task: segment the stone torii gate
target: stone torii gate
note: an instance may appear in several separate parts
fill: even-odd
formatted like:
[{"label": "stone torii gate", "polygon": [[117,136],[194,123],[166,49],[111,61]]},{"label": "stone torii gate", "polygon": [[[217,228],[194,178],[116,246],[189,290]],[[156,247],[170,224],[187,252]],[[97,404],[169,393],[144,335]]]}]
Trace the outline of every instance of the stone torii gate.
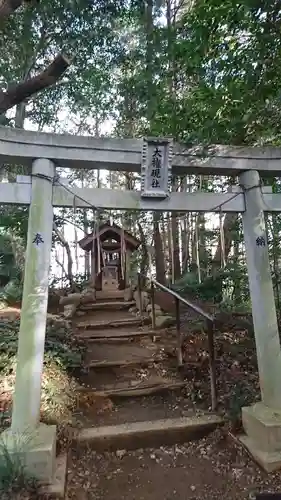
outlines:
[{"label": "stone torii gate", "polygon": [[[0,204],[30,205],[23,296],[18,349],[16,380],[11,429],[5,432],[6,440],[12,450],[16,452],[15,435],[17,439],[27,431],[34,437],[26,455],[29,470],[43,481],[50,482],[54,472],[56,436],[56,426],[43,426],[40,422],[41,379],[43,366],[48,290],[48,278],[50,262],[52,235],[53,207],[74,207],[84,207],[93,206],[110,209],[211,212],[242,212],[243,223],[261,391],[261,402],[251,407],[243,408],[243,422],[246,435],[241,438],[255,456],[268,471],[281,466],[281,353],[265,227],[264,212],[281,212],[281,195],[271,193],[270,189],[261,187],[259,172],[263,175],[279,175],[281,171],[281,148],[253,148],[214,146],[206,150],[184,148],[165,139],[138,140],[134,139],[99,139],[31,132],[16,129],[0,128],[0,160],[6,163],[14,163],[32,166],[32,177],[19,177],[15,183],[0,183]],[[142,192],[104,189],[73,188],[55,177],[55,165],[65,168],[102,168],[111,170],[142,172]],[[239,176],[239,184],[231,192],[222,194],[196,192],[192,193],[167,193],[171,172],[178,175],[193,174],[210,174]]]}]

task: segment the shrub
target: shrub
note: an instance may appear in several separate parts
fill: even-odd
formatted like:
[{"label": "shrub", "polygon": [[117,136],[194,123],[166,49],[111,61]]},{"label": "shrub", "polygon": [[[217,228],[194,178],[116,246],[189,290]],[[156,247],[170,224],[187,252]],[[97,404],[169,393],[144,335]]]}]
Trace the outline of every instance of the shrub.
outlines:
[{"label": "shrub", "polygon": [[15,279],[8,282],[2,289],[0,293],[0,299],[4,301],[9,304],[13,304],[19,302],[22,298],[23,286],[19,281]]},{"label": "shrub", "polygon": [[1,499],[7,498],[15,498],[16,493],[19,493],[19,498],[23,498],[23,494],[33,494],[38,488],[37,482],[28,474],[24,465],[23,455],[29,446],[32,437],[27,433],[19,437],[14,436],[13,451],[12,453],[2,433],[0,439],[0,483]]},{"label": "shrub", "polygon": [[[67,322],[49,314],[48,317],[46,335],[44,365],[42,383],[41,408],[41,420],[46,423],[54,423],[60,426],[64,427],[72,422],[72,410],[76,400],[77,383],[71,375],[71,371],[76,368],[81,366],[83,350],[80,344],[73,340],[71,329]],[[0,400],[0,426],[3,428],[9,425],[11,416],[12,390],[15,380],[16,359],[19,327],[19,320],[0,320],[0,389],[5,383],[5,399]]]}]

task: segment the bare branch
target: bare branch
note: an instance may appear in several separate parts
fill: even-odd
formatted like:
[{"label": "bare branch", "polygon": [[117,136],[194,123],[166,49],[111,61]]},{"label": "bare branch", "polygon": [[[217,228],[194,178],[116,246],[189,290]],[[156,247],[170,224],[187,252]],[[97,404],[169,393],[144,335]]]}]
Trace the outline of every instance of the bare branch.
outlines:
[{"label": "bare branch", "polygon": [[0,115],[6,112],[7,110],[29,98],[38,92],[53,85],[65,72],[70,65],[71,61],[68,57],[62,54],[58,54],[51,64],[47,68],[37,75],[19,83],[8,86],[7,90],[0,92]]},{"label": "bare branch", "polygon": [[27,4],[39,4],[40,0],[0,0],[0,20],[4,20],[8,17],[22,5]]},{"label": "bare branch", "polygon": [[0,20],[4,20],[5,19],[21,6],[23,4],[23,0],[0,0]]},{"label": "bare branch", "polygon": [[73,273],[72,271],[73,263],[70,246],[68,242],[65,238],[62,232],[58,228],[55,222],[53,222],[53,229],[56,235],[59,240],[61,245],[65,248],[68,260],[67,270],[66,275],[69,281],[70,286],[73,291],[77,291],[77,287],[74,282]]},{"label": "bare branch", "polygon": [[63,264],[64,263],[61,263],[57,255],[56,254],[55,259],[56,263],[60,266],[65,276],[67,276],[67,272]]}]

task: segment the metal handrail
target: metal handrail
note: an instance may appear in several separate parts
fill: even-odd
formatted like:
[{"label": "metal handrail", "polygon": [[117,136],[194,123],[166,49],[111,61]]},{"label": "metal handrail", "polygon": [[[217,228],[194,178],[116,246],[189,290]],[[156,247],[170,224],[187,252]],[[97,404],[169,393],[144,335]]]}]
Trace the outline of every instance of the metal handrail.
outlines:
[{"label": "metal handrail", "polygon": [[159,288],[163,291],[173,296],[175,300],[176,316],[177,344],[177,353],[178,365],[179,367],[183,365],[183,358],[182,341],[180,315],[180,302],[181,302],[204,318],[206,320],[209,354],[209,365],[210,377],[212,410],[215,411],[217,407],[217,396],[216,377],[215,360],[214,337],[214,316],[201,308],[187,299],[184,298],[178,293],[155,280],[154,278],[145,276],[141,273],[138,273],[138,287],[140,310],[140,314],[142,317],[142,305],[141,282],[141,276],[150,283],[151,289],[151,303],[152,309],[151,313],[152,319],[152,329],[155,330],[156,326],[155,299],[155,288]]},{"label": "metal handrail", "polygon": [[153,282],[157,287],[170,294],[190,308],[206,319],[212,322],[214,321],[214,316],[209,313],[187,299],[182,297],[180,294],[160,283],[156,280],[153,278],[148,278],[150,282]]}]

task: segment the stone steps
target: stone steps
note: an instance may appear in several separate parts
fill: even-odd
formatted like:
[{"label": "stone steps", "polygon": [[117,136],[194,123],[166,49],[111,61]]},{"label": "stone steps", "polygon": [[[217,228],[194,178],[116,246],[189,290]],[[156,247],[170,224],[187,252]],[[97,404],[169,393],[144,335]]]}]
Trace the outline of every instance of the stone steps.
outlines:
[{"label": "stone steps", "polygon": [[133,318],[124,318],[120,319],[93,321],[95,320],[80,322],[76,324],[76,328],[82,330],[86,329],[90,329],[94,330],[104,328],[106,329],[111,328],[120,328],[125,326],[129,328],[132,327],[141,326],[145,324],[151,324],[151,319],[147,317],[140,318],[136,318],[132,317]]},{"label": "stone steps", "polygon": [[101,360],[95,360],[85,365],[85,369],[87,370],[101,368],[125,367],[128,366],[139,366],[146,367],[155,363],[161,362],[162,358],[160,357],[151,357],[149,358],[143,357],[136,358],[132,359],[124,359],[126,358],[107,360],[109,359]]},{"label": "stone steps", "polygon": [[97,368],[117,367],[128,366],[149,366],[162,360],[164,357],[157,353],[157,349],[155,345],[150,349],[147,348],[134,343],[130,344],[126,343],[121,344],[117,343],[115,344],[111,342],[109,343],[105,342],[102,344],[92,344],[88,345],[87,353],[86,353],[84,366],[86,370]]},{"label": "stone steps", "polygon": [[111,299],[120,300],[124,299],[125,293],[125,291],[124,290],[120,290],[115,289],[111,290],[106,290],[96,291],[96,300],[109,300]]},{"label": "stone steps", "polygon": [[114,300],[106,301],[92,302],[85,304],[80,305],[79,309],[82,311],[97,310],[125,310],[135,305],[135,301],[123,301],[112,299]]},{"label": "stone steps", "polygon": [[180,390],[185,387],[186,383],[173,380],[168,380],[161,377],[152,377],[147,380],[140,380],[120,381],[115,384],[109,384],[101,387],[97,390],[86,387],[81,387],[80,392],[90,394],[94,397],[103,397],[112,399],[121,398],[141,397],[164,393],[171,390]]},{"label": "stone steps", "polygon": [[92,427],[81,429],[76,438],[76,442],[80,445],[90,446],[95,450],[100,452],[107,451],[115,451],[119,449],[130,450],[141,448],[156,447],[163,445],[172,445],[178,443],[182,443],[203,437],[214,430],[218,426],[223,425],[223,419],[215,415],[207,414],[205,415],[194,415],[193,417],[173,418],[150,421],[134,422],[116,425]]},{"label": "stone steps", "polygon": [[[140,318],[116,309],[116,304],[123,301],[106,301],[105,305],[98,303],[94,312],[77,324],[78,336],[87,344],[84,365],[84,373],[82,378],[84,386],[79,389],[82,395],[81,404],[77,411],[83,427],[77,437],[77,443],[89,445],[96,450],[131,449],[179,443],[203,436],[222,423],[221,418],[211,415],[193,415],[193,408],[187,408],[192,417],[182,417],[181,412],[177,413],[177,404],[171,406],[169,401],[174,400],[173,391],[181,391],[186,384],[177,373],[166,371],[167,358],[157,343],[151,340],[163,335],[163,331],[152,331],[150,326],[145,328],[144,324],[151,325],[151,320],[148,316]],[[100,418],[96,412],[95,405],[107,408],[108,403],[111,409]],[[112,411],[112,400],[117,413]],[[136,418],[143,421],[135,422]]]},{"label": "stone steps", "polygon": [[107,330],[105,329],[97,330],[87,330],[83,332],[80,337],[82,337],[86,342],[91,343],[100,342],[117,341],[115,340],[125,341],[131,339],[140,339],[144,337],[150,337],[159,338],[159,331],[154,331],[150,329],[148,330],[141,330],[137,331],[136,329],[131,330],[127,330],[119,328],[111,328]]}]

